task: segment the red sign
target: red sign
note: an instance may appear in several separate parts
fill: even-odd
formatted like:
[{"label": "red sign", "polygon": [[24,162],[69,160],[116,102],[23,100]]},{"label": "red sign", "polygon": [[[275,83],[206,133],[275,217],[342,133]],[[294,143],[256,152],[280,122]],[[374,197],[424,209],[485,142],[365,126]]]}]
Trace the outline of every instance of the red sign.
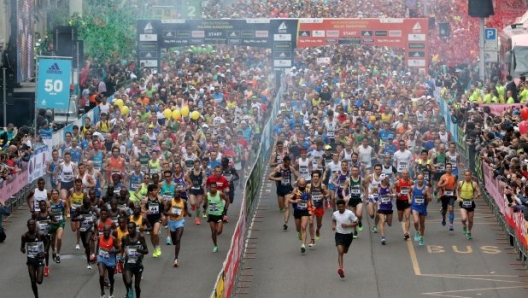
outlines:
[{"label": "red sign", "polygon": [[385,46],[395,48],[402,48],[406,50],[406,66],[410,68],[417,68],[424,71],[427,69],[429,57],[428,52],[428,19],[423,18],[419,19],[319,19],[312,18],[304,19],[300,18],[299,25],[297,47],[301,48],[312,47],[316,47],[328,45],[362,45]]}]

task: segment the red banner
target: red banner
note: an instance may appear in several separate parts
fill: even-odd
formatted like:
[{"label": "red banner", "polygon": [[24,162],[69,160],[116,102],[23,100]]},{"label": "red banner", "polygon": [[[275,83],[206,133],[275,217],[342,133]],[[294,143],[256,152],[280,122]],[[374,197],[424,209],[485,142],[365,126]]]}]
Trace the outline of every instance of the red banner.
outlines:
[{"label": "red banner", "polygon": [[425,72],[428,67],[429,58],[428,53],[429,32],[428,31],[428,19],[423,18],[419,19],[321,19],[310,18],[304,19],[300,18],[299,23],[297,46],[298,48],[315,47],[337,44],[344,45],[358,45],[356,44],[379,46],[385,46],[395,48],[405,49],[406,53],[405,60],[408,68],[417,68],[421,71]]},{"label": "red banner", "polygon": [[4,181],[2,186],[0,189],[0,200],[3,204],[4,203],[11,197],[18,193],[22,188],[28,184],[28,173],[27,169],[26,169],[21,172],[17,174],[13,180],[9,182],[8,181]]}]

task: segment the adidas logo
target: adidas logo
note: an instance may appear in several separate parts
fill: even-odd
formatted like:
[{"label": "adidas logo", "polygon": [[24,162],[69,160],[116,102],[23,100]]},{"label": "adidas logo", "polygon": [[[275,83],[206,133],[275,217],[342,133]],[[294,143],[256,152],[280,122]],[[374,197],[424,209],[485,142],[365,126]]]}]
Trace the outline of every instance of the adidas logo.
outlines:
[{"label": "adidas logo", "polygon": [[51,65],[48,69],[46,73],[51,74],[62,74],[62,72],[59,67],[57,63],[55,63]]},{"label": "adidas logo", "polygon": [[413,27],[413,30],[418,31],[420,31],[422,29],[420,23],[417,22]]},{"label": "adidas logo", "polygon": [[287,26],[286,26],[285,22],[283,22],[279,25],[278,30],[287,30]]}]

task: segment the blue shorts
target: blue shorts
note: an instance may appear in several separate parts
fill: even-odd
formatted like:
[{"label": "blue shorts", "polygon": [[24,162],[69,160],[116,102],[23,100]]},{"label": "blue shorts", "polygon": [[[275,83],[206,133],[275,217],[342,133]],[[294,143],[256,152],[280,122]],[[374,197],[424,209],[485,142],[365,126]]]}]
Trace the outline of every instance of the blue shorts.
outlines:
[{"label": "blue shorts", "polygon": [[369,196],[368,201],[370,203],[374,203],[378,201],[379,200],[378,196],[373,196],[375,197]]},{"label": "blue shorts", "polygon": [[116,266],[116,259],[114,258],[103,258],[99,256],[97,257],[98,263],[102,263],[107,267],[111,268],[115,268]]},{"label": "blue shorts", "polygon": [[169,218],[168,225],[171,232],[175,232],[178,228],[183,228],[185,224],[185,219],[175,220],[170,220]]},{"label": "blue shorts", "polygon": [[412,206],[411,204],[411,210],[414,211],[419,212],[417,213],[421,216],[427,216],[427,209],[424,207],[416,206]]},{"label": "blue shorts", "polygon": [[331,191],[333,191],[337,190],[337,186],[336,186],[332,184],[328,184],[328,189]]}]

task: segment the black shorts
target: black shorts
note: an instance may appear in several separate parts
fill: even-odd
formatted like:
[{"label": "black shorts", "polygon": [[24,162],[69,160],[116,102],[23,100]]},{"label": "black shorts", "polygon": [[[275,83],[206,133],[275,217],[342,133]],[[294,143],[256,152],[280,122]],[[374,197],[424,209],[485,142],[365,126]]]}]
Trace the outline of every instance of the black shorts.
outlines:
[{"label": "black shorts", "polygon": [[135,264],[125,263],[124,268],[125,271],[129,271],[133,273],[133,274],[137,274],[142,273],[144,268],[142,264]]},{"label": "black shorts", "polygon": [[219,215],[221,216],[213,215],[208,215],[207,223],[208,222],[212,222],[219,223],[223,222],[223,216]]},{"label": "black shorts", "polygon": [[432,181],[435,182],[439,181],[441,177],[446,173],[444,172],[442,173],[436,173],[432,175],[432,179],[433,177]]},{"label": "black shorts", "polygon": [[385,210],[379,209],[378,208],[377,213],[381,214],[390,215],[388,214],[393,214],[393,210]]},{"label": "black shorts", "polygon": [[474,212],[474,210],[476,207],[475,203],[473,200],[471,207],[467,206],[469,207],[463,206],[463,202],[460,202],[459,204],[460,208],[464,209],[468,212]]},{"label": "black shorts", "polygon": [[351,234],[347,234],[335,233],[335,240],[336,246],[340,246],[349,247],[351,244],[353,240],[353,235]]},{"label": "black shorts", "polygon": [[279,185],[278,187],[277,185],[277,195],[280,196],[285,196],[289,194],[293,191],[293,187],[291,186],[283,186]]},{"label": "black shorts", "polygon": [[309,210],[294,210],[294,217],[295,219],[299,219],[303,217],[309,217],[310,215],[308,211]]},{"label": "black shorts", "polygon": [[27,260],[26,265],[34,267],[40,267],[45,265],[44,260],[43,258],[29,258],[28,256]]},{"label": "black shorts", "polygon": [[410,208],[410,204],[409,204],[408,200],[396,200],[396,206],[398,211],[406,210],[406,209]]},{"label": "black shorts", "polygon": [[68,191],[73,188],[74,184],[74,181],[70,181],[72,182],[62,182],[60,183],[61,189],[62,190],[68,190]]},{"label": "black shorts", "polygon": [[151,227],[155,227],[153,226],[157,223],[161,223],[161,216],[159,217],[148,217],[147,215],[147,221],[150,223]]},{"label": "black shorts", "polygon": [[454,196],[443,196],[439,199],[441,199],[442,207],[443,210],[447,210],[448,206],[454,206],[455,200],[456,202],[456,197]]},{"label": "black shorts", "polygon": [[189,192],[192,195],[204,195],[205,193],[204,189],[203,188],[197,189],[195,189],[191,188]]},{"label": "black shorts", "polygon": [[362,199],[360,198],[351,198],[348,202],[348,206],[352,207],[356,207],[358,205],[362,203]]}]

